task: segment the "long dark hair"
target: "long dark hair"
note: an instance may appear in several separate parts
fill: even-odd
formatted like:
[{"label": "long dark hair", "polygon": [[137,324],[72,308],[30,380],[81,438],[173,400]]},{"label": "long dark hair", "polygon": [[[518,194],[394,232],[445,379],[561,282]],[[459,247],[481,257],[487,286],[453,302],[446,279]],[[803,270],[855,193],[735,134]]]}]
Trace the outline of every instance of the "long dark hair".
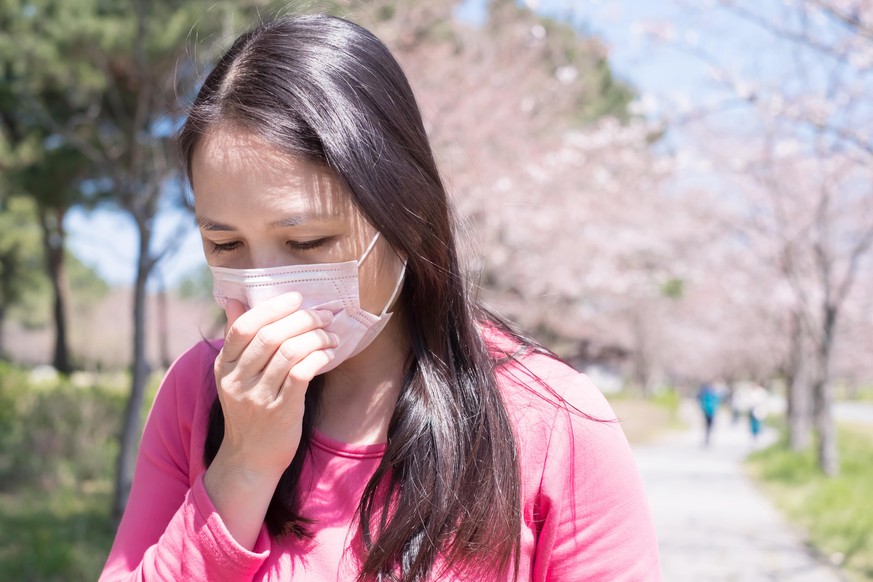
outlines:
[{"label": "long dark hair", "polygon": [[[494,365],[475,322],[490,318],[469,294],[459,263],[447,198],[409,82],[388,50],[371,32],[343,19],[321,15],[283,17],[263,24],[239,37],[204,81],[178,139],[189,173],[192,154],[203,134],[224,123],[250,132],[292,156],[329,167],[345,185],[355,205],[391,245],[408,260],[407,273],[397,309],[403,313],[411,343],[410,366],[389,426],[387,449],[360,502],[358,515],[363,551],[360,579],[419,581],[438,575],[437,564],[491,577],[517,569],[521,524],[520,478],[514,434],[495,379]],[[318,403],[318,377],[308,391],[303,439],[294,460],[279,482],[265,519],[271,535],[307,537],[309,522],[303,517],[296,492]],[[217,398],[212,406],[203,459],[207,466],[213,461],[224,435],[223,413]]]}]

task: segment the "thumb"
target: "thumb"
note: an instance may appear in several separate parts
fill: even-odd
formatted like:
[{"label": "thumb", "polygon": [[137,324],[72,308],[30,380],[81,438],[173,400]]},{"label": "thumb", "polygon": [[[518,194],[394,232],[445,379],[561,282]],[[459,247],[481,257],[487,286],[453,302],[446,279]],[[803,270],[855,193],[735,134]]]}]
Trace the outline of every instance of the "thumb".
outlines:
[{"label": "thumb", "polygon": [[225,337],[233,324],[241,315],[247,311],[246,306],[241,302],[235,299],[228,299],[225,308],[225,310],[227,321],[225,328]]}]

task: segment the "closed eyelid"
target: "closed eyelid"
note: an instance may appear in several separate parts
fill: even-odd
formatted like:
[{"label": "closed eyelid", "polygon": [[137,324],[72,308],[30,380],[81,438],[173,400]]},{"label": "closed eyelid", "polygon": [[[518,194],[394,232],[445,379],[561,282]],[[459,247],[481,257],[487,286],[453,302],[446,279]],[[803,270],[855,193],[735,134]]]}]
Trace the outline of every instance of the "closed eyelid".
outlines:
[{"label": "closed eyelid", "polygon": [[242,243],[238,241],[234,241],[226,243],[218,243],[212,242],[211,253],[215,255],[218,255],[235,251],[241,247]]},{"label": "closed eyelid", "polygon": [[309,250],[321,247],[335,241],[337,237],[333,236],[328,236],[307,240],[291,241],[287,241],[286,245],[297,250]]}]

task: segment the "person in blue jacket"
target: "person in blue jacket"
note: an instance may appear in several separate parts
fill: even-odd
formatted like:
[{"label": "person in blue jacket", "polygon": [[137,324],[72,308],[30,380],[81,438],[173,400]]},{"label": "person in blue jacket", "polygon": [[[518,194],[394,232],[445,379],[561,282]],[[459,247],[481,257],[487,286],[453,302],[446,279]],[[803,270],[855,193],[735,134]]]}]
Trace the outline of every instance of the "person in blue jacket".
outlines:
[{"label": "person in blue jacket", "polygon": [[697,397],[700,408],[704,416],[705,425],[704,442],[705,446],[709,446],[715,417],[721,400],[720,396],[713,386],[708,383],[703,383],[698,390]]}]

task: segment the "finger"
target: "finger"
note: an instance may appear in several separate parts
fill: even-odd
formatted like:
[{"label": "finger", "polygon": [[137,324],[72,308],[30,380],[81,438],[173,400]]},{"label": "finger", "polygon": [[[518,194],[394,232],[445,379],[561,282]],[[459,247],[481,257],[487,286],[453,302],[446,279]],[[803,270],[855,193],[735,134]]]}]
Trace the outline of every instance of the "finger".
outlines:
[{"label": "finger", "polygon": [[339,338],[334,333],[329,333],[322,329],[315,329],[287,340],[281,344],[265,368],[261,378],[261,383],[266,386],[276,386],[274,397],[277,396],[291,369],[298,365],[315,352],[326,350],[332,350],[338,346]]},{"label": "finger", "polygon": [[335,358],[335,352],[333,348],[313,351],[301,360],[289,370],[275,401],[276,406],[298,399],[302,391],[304,394],[307,387],[315,376]]},{"label": "finger", "polygon": [[298,310],[302,301],[301,294],[292,292],[277,296],[241,314],[233,313],[236,317],[233,322],[228,324],[228,329],[222,351],[223,360],[228,363],[235,362],[248,344],[261,328],[286,316]]},{"label": "finger", "polygon": [[240,316],[246,312],[246,306],[241,302],[235,299],[228,299],[225,306],[225,310],[227,321],[225,328],[225,336],[227,336],[231,326]]},{"label": "finger", "polygon": [[262,372],[283,344],[288,340],[314,330],[323,328],[329,325],[333,319],[333,315],[330,311],[322,310],[299,310],[259,329],[236,361],[237,365],[244,367],[254,373]]}]

